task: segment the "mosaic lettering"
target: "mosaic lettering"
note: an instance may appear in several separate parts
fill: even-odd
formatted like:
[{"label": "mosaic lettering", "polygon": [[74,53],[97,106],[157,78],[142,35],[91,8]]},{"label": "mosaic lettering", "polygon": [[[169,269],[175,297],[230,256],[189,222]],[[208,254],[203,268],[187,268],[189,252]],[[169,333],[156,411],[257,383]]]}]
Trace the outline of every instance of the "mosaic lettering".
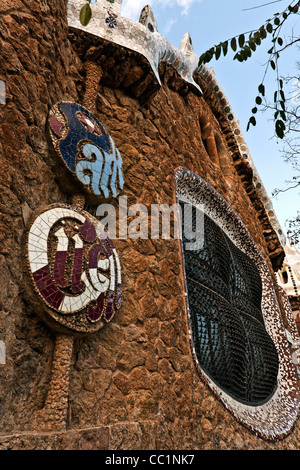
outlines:
[{"label": "mosaic lettering", "polygon": [[88,110],[77,104],[71,103],[60,103],[54,107],[51,111],[49,119],[49,126],[51,138],[56,151],[72,174],[79,180],[88,191],[94,195],[107,198],[111,196],[116,197],[123,188],[124,182],[122,172],[122,157],[113,140],[107,133],[102,125]]},{"label": "mosaic lettering", "polygon": [[51,207],[36,218],[29,231],[27,243],[27,251],[30,275],[36,290],[48,308],[51,317],[68,328],[78,331],[88,330],[91,323],[96,323],[100,321],[110,322],[121,303],[121,269],[119,259],[113,243],[98,220],[86,213],[77,211],[70,207]]}]

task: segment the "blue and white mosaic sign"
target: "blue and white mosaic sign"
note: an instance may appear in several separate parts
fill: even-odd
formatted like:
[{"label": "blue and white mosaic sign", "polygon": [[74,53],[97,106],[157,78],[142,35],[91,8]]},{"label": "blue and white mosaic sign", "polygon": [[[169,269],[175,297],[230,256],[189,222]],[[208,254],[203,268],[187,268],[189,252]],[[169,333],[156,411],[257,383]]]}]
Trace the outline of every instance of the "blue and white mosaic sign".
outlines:
[{"label": "blue and white mosaic sign", "polygon": [[89,193],[100,198],[116,197],[123,188],[124,182],[122,172],[122,157],[113,140],[107,133],[101,123],[86,109],[80,105],[73,103],[64,102],[56,105],[51,111],[49,118],[49,127],[51,138],[57,154],[61,157],[68,169],[73,175]]}]

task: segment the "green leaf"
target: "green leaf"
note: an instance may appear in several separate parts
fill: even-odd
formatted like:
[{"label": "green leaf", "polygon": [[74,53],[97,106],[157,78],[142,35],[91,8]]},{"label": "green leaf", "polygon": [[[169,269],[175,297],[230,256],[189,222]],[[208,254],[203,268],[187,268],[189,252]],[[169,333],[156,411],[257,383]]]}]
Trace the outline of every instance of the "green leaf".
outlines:
[{"label": "green leaf", "polygon": [[209,49],[211,50],[205,52],[200,56],[199,61],[199,66],[206,63],[210,62],[213,57],[214,52],[214,48]]},{"label": "green leaf", "polygon": [[245,42],[245,38],[244,34],[242,34],[240,35],[238,40],[240,48],[242,48]]},{"label": "green leaf", "polygon": [[252,109],[252,113],[255,114],[257,113],[258,109],[259,108],[255,107]]},{"label": "green leaf", "polygon": [[245,56],[245,60],[246,60],[251,57],[252,53],[250,48],[249,46],[245,46],[244,49]]},{"label": "green leaf", "polygon": [[235,37],[233,38],[232,39],[230,45],[231,45],[231,49],[235,52],[237,49],[237,42]]},{"label": "green leaf", "polygon": [[271,59],[270,64],[273,70],[276,70],[276,65],[274,61],[272,60]]},{"label": "green leaf", "polygon": [[286,122],[287,118],[286,115],[284,111],[280,111],[280,115],[284,122],[285,120]]},{"label": "green leaf", "polygon": [[257,96],[255,100],[256,102],[256,104],[261,105],[262,103],[262,98],[259,96]]},{"label": "green leaf", "polygon": [[279,101],[280,104],[283,111],[285,111],[286,107],[285,109],[285,101]]},{"label": "green leaf", "polygon": [[198,66],[199,64],[199,66],[204,63],[205,53],[203,53],[199,58]]},{"label": "green leaf", "polygon": [[261,38],[264,39],[267,37],[267,34],[265,29],[263,25],[259,30]]},{"label": "green leaf", "polygon": [[250,48],[254,51],[256,50],[256,45],[254,41],[255,40],[251,40],[250,42],[249,40],[249,44]]},{"label": "green leaf", "polygon": [[224,56],[226,56],[228,51],[228,43],[227,41],[222,43],[221,44],[223,51]]},{"label": "green leaf", "polygon": [[254,33],[254,40],[257,45],[260,45],[261,43],[260,33],[259,32],[255,32],[257,33]]},{"label": "green leaf", "polygon": [[80,21],[83,26],[87,26],[90,20],[91,20],[92,14],[91,8],[89,4],[87,4],[83,6],[80,12]]},{"label": "green leaf", "polygon": [[266,31],[267,29],[268,33],[272,33],[273,29],[273,27],[271,23],[268,23],[266,26]]},{"label": "green leaf", "polygon": [[215,57],[217,61],[219,58],[220,58],[222,50],[221,45],[218,45],[215,50]]},{"label": "green leaf", "polygon": [[280,20],[278,17],[274,19],[274,23],[276,26],[280,25]]},{"label": "green leaf", "polygon": [[280,90],[280,94],[283,101],[285,101],[285,95],[283,91],[284,90]]},{"label": "green leaf", "polygon": [[289,5],[288,8],[291,13],[297,13],[299,8],[299,5],[298,4],[294,6]]},{"label": "green leaf", "polygon": [[242,58],[243,61],[247,61],[248,57],[248,55],[245,49],[244,49],[242,50],[241,50],[240,54]]},{"label": "green leaf", "polygon": [[263,95],[261,96],[265,96],[265,86],[262,84],[260,84],[258,88],[259,92]]},{"label": "green leaf", "polygon": [[283,121],[281,120],[277,120],[275,124],[275,128],[277,136],[281,139],[283,139],[284,135],[284,130],[285,132],[286,127]]},{"label": "green leaf", "polygon": [[254,116],[251,116],[248,122],[247,127],[247,131],[249,131],[250,125],[251,124],[254,126],[256,126],[256,120]]},{"label": "green leaf", "polygon": [[280,37],[279,36],[277,40],[279,45],[282,46],[283,44],[283,39]]},{"label": "green leaf", "polygon": [[243,58],[240,52],[236,54],[233,59],[236,60],[240,61],[238,62],[243,62],[244,59]]},{"label": "green leaf", "polygon": [[215,48],[211,48],[211,49],[207,51],[206,56],[205,58],[206,62],[210,62],[212,59],[214,55],[215,50],[213,49]]},{"label": "green leaf", "polygon": [[286,129],[286,127],[283,121],[281,120],[277,120],[276,123],[277,126],[284,130]]}]

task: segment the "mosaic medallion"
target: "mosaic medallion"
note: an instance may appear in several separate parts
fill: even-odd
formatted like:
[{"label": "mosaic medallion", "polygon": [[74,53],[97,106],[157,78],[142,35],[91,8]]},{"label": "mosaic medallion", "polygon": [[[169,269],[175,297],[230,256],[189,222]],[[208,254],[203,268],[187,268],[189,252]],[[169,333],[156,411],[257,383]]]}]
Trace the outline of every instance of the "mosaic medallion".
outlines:
[{"label": "mosaic medallion", "polygon": [[39,309],[46,320],[55,326],[60,326],[71,332],[86,333],[97,330],[112,319],[121,302],[121,269],[118,255],[113,243],[99,221],[84,211],[80,211],[68,206],[54,205],[49,207],[37,216],[30,227],[27,237],[26,248],[29,272],[31,281],[42,302],[38,301]]},{"label": "mosaic medallion", "polygon": [[108,10],[108,17],[106,19],[106,24],[107,24],[109,28],[115,28],[117,25],[117,20],[116,22],[117,15],[110,10]]},{"label": "mosaic medallion", "polygon": [[123,188],[124,182],[122,172],[122,159],[119,151],[116,147],[113,140],[107,133],[101,123],[86,109],[78,104],[65,102],[57,104],[50,112],[49,121],[49,128],[50,136],[56,152],[59,157],[63,162],[77,183],[87,192],[98,198],[116,197]]}]

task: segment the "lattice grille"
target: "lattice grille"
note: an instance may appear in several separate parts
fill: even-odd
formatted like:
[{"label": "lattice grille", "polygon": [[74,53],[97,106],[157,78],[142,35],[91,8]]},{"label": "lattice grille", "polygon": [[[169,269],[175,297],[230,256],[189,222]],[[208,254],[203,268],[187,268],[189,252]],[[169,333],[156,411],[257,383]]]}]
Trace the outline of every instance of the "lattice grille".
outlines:
[{"label": "lattice grille", "polygon": [[[183,216],[182,221],[183,244],[188,295],[192,334],[196,354],[200,365],[207,374],[222,389],[237,400],[250,405],[256,405],[266,402],[273,394],[277,385],[278,365],[278,355],[273,342],[266,330],[261,310],[262,284],[258,270],[252,260],[235,246],[219,226],[204,214],[204,242],[202,248],[195,251],[185,249],[186,242],[191,242],[185,238],[184,208],[181,202]],[[195,211],[192,220],[188,221],[195,228]]]}]

